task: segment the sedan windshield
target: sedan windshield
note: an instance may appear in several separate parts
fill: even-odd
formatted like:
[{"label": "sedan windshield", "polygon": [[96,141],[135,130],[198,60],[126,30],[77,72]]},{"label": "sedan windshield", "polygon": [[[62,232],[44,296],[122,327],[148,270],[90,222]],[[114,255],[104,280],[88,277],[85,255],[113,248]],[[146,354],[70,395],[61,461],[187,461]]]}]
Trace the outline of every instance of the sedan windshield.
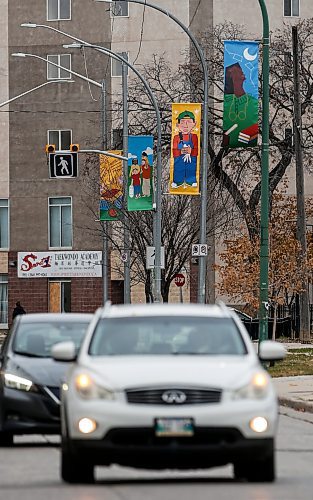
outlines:
[{"label": "sedan windshield", "polygon": [[13,346],[13,351],[17,354],[36,357],[51,357],[51,347],[57,343],[67,341],[73,341],[75,344],[77,350],[78,350],[89,323],[87,322],[37,322],[35,323],[21,323],[14,337]]},{"label": "sedan windshield", "polygon": [[194,317],[146,317],[106,318],[99,321],[91,341],[88,354],[95,356],[110,355],[220,355],[242,355],[247,353],[245,344],[233,318]]}]

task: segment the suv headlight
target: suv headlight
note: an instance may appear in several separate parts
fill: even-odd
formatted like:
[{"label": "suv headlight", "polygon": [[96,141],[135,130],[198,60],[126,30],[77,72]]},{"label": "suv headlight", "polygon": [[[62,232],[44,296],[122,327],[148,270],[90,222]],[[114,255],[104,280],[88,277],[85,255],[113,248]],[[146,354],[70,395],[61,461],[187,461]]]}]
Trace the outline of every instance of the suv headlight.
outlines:
[{"label": "suv headlight", "polygon": [[115,396],[114,392],[97,384],[90,375],[85,373],[80,373],[75,378],[75,387],[78,394],[84,399],[99,399],[114,400]]},{"label": "suv headlight", "polygon": [[8,373],[4,373],[4,382],[5,386],[9,388],[14,389],[20,390],[28,392],[38,392],[38,390],[35,384],[30,380],[23,377],[18,376],[14,374]]},{"label": "suv headlight", "polygon": [[257,372],[251,379],[250,383],[240,388],[233,391],[232,395],[232,399],[238,400],[243,399],[260,399],[265,398],[268,394],[269,389],[270,385],[270,380],[268,374],[261,372]]}]

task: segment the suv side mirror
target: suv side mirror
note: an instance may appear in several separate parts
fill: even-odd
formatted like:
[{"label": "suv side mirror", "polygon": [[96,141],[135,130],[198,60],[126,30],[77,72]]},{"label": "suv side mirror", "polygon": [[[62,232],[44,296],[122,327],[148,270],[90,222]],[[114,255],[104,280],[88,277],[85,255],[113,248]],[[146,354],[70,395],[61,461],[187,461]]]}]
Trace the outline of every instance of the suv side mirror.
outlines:
[{"label": "suv side mirror", "polygon": [[287,353],[287,351],[283,345],[275,341],[267,340],[260,342],[258,353],[259,359],[262,361],[278,361],[284,359]]},{"label": "suv side mirror", "polygon": [[61,342],[54,345],[51,349],[51,357],[57,361],[65,361],[70,362],[75,361],[77,357],[76,348],[74,342],[70,341],[65,341],[67,342]]}]

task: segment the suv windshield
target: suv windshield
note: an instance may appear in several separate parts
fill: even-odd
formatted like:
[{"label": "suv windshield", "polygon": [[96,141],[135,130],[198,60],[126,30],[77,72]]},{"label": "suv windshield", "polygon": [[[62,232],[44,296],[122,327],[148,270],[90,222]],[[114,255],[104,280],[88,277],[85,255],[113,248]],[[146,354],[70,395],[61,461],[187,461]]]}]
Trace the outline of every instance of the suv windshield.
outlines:
[{"label": "suv windshield", "polygon": [[246,347],[236,324],[232,318],[198,317],[177,316],[169,317],[159,317],[152,317],[104,318],[98,322],[89,347],[89,354],[94,356],[111,355],[156,355],[160,354],[177,355],[181,354],[190,355],[242,355],[247,353]]},{"label": "suv windshield", "polygon": [[13,344],[13,351],[18,354],[36,357],[51,357],[51,347],[57,343],[67,341],[73,341],[75,344],[77,350],[78,350],[89,323],[88,321],[84,322],[48,322],[22,323],[19,326],[15,334]]}]

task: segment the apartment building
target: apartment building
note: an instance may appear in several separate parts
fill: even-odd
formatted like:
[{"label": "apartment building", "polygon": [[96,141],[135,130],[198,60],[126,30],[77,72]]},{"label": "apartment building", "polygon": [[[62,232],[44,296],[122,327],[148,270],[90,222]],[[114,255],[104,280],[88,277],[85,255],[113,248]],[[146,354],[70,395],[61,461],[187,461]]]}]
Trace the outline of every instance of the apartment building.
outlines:
[{"label": "apartment building", "polygon": [[[10,54],[20,52],[40,56],[98,82],[105,80],[107,92],[107,122],[110,123],[110,97],[121,98],[121,64],[91,49],[85,51],[62,47],[72,41],[68,37],[45,27],[20,27],[25,23],[49,26],[91,43],[103,45],[124,56],[139,69],[149,61],[153,54],[162,54],[176,67],[184,59],[186,51],[192,50],[188,37],[174,22],[155,9],[134,3],[116,2],[112,5],[92,0],[0,0],[0,102],[4,101],[49,81],[61,80],[61,83],[50,83],[16,100],[6,107],[0,108],[0,328],[8,327],[16,300],[20,300],[27,311],[92,311],[102,303],[103,291],[103,278],[98,271],[100,263],[96,260],[94,276],[88,276],[86,269],[71,277],[56,271],[55,276],[44,277],[32,270],[35,277],[22,277],[20,266],[37,263],[48,253],[66,262],[66,255],[72,254],[74,264],[82,259],[82,254],[99,258],[103,248],[103,237],[95,217],[84,203],[84,172],[86,156],[78,154],[78,175],[71,177],[52,177],[45,148],[46,144],[55,144],[57,150],[68,150],[71,144],[79,144],[82,149],[98,149],[101,145],[101,90],[70,74],[33,57],[17,58]],[[258,0],[249,3],[238,0],[235,8],[233,0],[153,0],[161,9],[168,10],[189,28],[195,36],[216,24],[229,20],[236,24],[246,25],[251,35],[262,37],[262,19]],[[311,16],[310,0],[267,0],[271,29]],[[109,285],[109,294],[114,301],[122,300],[122,280],[113,275]],[[112,129],[108,135],[108,145],[119,146],[120,131]],[[144,301],[143,289],[139,288],[132,292],[132,301]],[[173,284],[172,299],[178,300],[178,291]],[[185,288],[183,300],[189,300],[189,291]]]}]

